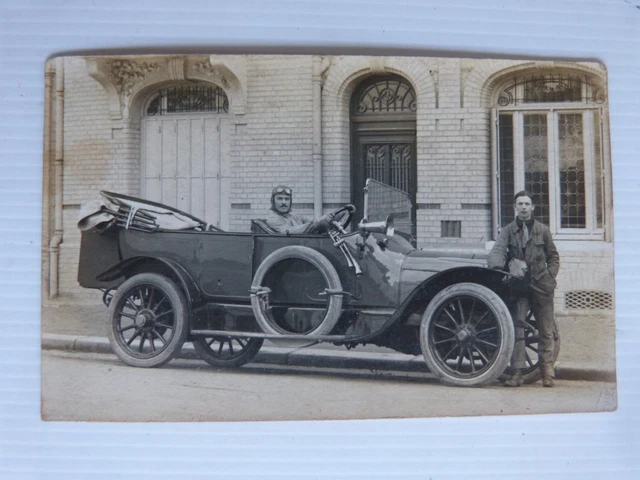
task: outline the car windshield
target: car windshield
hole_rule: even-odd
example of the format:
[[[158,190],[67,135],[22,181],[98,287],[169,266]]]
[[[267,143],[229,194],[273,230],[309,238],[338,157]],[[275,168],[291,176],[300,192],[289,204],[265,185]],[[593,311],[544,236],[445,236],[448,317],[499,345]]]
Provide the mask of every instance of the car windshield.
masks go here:
[[[365,190],[364,216],[369,222],[385,220],[387,216],[392,214],[394,219],[395,231],[402,234],[409,239],[412,235],[412,204],[409,195],[405,192],[391,186],[372,179],[367,179]]]

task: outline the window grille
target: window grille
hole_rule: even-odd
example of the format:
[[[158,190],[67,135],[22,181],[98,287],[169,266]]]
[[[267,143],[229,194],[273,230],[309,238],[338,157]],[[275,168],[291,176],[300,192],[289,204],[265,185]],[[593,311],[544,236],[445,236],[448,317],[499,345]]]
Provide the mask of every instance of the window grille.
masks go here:
[[[613,301],[612,296],[610,293],[599,291],[572,291],[565,293],[565,308],[570,309],[589,309],[593,310],[600,309],[613,309]]]
[[[380,182],[385,183],[405,192],[411,192],[411,184],[413,176],[412,144],[371,144],[367,146],[365,161],[365,178],[370,178]]]
[[[228,113],[229,104],[227,96],[224,91],[219,87],[211,85],[183,85],[160,90],[149,104],[146,110],[146,115],[152,116],[157,115],[163,115],[177,113],[198,113],[203,112],[224,113]]]
[[[461,221],[441,221],[441,237],[446,238],[444,237],[453,238],[461,238]]]
[[[537,103],[582,102],[588,104],[602,104],[605,100],[604,92],[598,87],[592,84],[587,76],[576,75],[545,74],[513,78],[500,94],[497,101],[498,105],[503,107]]]
[[[415,93],[411,85],[399,79],[384,79],[375,83],[364,89],[356,101],[355,108],[355,114],[359,115],[364,114],[395,113],[416,112],[417,108]]]

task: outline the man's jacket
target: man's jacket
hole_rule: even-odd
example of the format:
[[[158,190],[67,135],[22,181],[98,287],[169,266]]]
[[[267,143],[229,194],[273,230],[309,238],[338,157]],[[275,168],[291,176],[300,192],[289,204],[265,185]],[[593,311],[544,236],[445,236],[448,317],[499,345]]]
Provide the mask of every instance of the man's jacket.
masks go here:
[[[529,285],[532,290],[544,294],[552,294],[556,286],[556,278],[559,268],[560,261],[558,252],[552,238],[549,228],[535,220],[531,229],[529,241],[524,246],[523,237],[523,229],[515,220],[502,229],[498,238],[488,257],[488,267],[506,270],[509,263],[512,259],[522,260],[526,263],[528,270]]]
[[[290,212],[285,214],[279,213],[270,209],[267,214],[266,223],[277,232],[285,234],[294,234],[315,233],[316,228],[315,223],[310,221],[304,217],[295,214]]]

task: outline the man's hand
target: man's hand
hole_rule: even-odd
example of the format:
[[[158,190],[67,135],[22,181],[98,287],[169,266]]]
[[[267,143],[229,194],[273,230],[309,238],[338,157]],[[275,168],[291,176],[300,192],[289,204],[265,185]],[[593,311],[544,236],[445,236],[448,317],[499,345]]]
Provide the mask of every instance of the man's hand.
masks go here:
[[[524,278],[526,274],[528,269],[526,264],[523,260],[513,259],[509,263],[508,267],[509,269],[509,273],[514,277],[518,279]]]

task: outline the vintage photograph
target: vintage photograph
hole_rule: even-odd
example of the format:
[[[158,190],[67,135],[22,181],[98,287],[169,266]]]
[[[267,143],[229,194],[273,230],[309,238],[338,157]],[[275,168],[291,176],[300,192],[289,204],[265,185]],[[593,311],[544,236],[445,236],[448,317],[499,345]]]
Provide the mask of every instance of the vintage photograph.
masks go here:
[[[54,421],[179,422],[367,419],[614,411],[616,407],[613,205],[606,66],[595,62],[384,56],[177,54],[173,55],[57,57],[45,66],[42,261],[42,420]]]

